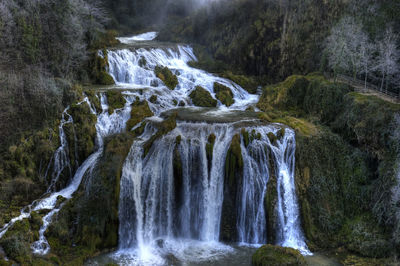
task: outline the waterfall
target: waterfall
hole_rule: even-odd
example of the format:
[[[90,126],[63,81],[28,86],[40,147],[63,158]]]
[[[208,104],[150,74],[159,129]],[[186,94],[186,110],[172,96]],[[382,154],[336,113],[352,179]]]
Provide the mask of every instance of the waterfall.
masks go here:
[[[64,125],[71,123],[73,123],[73,118],[68,113],[69,107],[67,107],[62,114],[62,118],[59,127],[60,147],[56,151],[53,156],[50,162],[46,171],[45,177],[47,177],[49,170],[51,166],[53,167],[51,175],[51,180],[47,192],[51,192],[54,191],[56,185],[62,172],[63,172],[65,168],[69,168],[70,176],[72,171],[68,155],[68,144],[66,135],[64,131]]]
[[[295,163],[295,134],[293,130],[286,128],[285,133],[282,137],[272,144],[268,138],[268,133],[271,132],[277,135],[277,129],[266,127],[247,128],[248,131],[252,131],[259,135],[261,139],[252,141],[246,149],[242,141],[242,155],[244,159],[244,178],[242,189],[242,196],[239,211],[239,221],[238,225],[240,242],[255,244],[259,244],[266,243],[266,220],[263,202],[266,191],[269,176],[267,148],[271,153],[277,179],[277,195],[278,203],[277,210],[278,222],[277,244],[287,247],[291,247],[299,250],[304,254],[311,254],[306,245],[302,231],[300,221],[299,207],[297,201],[294,177]]]
[[[47,195],[23,209],[20,216],[13,219],[0,230],[0,239],[16,221],[29,217],[32,211],[50,210],[43,218],[43,224],[39,231],[39,240],[31,245],[34,254],[47,254],[51,248],[44,235],[53,218],[63,207],[65,203],[57,204],[59,198],[70,199],[79,188],[85,175],[93,170],[104,149],[104,138],[124,131],[131,114],[131,103],[146,100],[155,116],[139,123],[134,128],[144,126],[144,133],[135,139],[125,160],[120,181],[119,220],[119,246],[115,256],[127,258],[127,264],[152,265],[170,264],[165,259],[171,254],[180,261],[206,262],[232,252],[234,248],[219,242],[223,217],[226,182],[225,164],[234,136],[240,135],[240,152],[243,162],[239,179],[235,180],[234,217],[231,222],[234,226],[235,239],[242,245],[265,245],[269,233],[277,234],[277,245],[296,248],[306,255],[311,254],[308,250],[301,228],[294,178],[296,144],[294,131],[276,123],[267,125],[256,118],[238,115],[257,102],[259,96],[250,94],[234,82],[191,67],[187,63],[197,60],[191,47],[179,45],[167,48],[133,48],[108,51],[109,72],[118,85],[111,89],[122,89],[126,102],[125,106],[109,114],[106,93],[98,93],[102,110],[96,110],[86,96],[79,104],[88,104],[90,110],[97,118],[95,151],[79,166],[68,185],[59,191],[55,192],[57,182],[61,173],[70,166],[67,140],[63,127],[69,123],[73,123],[73,119],[68,113],[68,108],[64,111],[59,129],[61,146],[55,152],[51,162],[51,180]],[[214,82],[220,83],[230,88],[236,102],[228,108],[219,102],[217,108],[211,110],[192,107],[189,95],[196,86],[203,86],[215,99]],[[175,129],[163,135],[159,134],[156,123],[162,121],[166,111],[175,109],[178,102],[183,102],[186,106],[183,112],[194,110],[203,111],[201,115],[215,122],[200,122],[178,121]],[[276,182],[276,202],[277,232],[267,232],[268,215],[265,205],[265,198],[272,179]],[[179,85],[173,90],[168,89],[154,73],[155,66],[166,66],[178,77]],[[154,35],[147,34],[121,40],[127,43],[150,40]],[[218,123],[213,117],[227,118],[230,112],[230,118]],[[269,134],[279,135],[275,141],[270,141]],[[88,177],[84,186],[90,186],[92,181]],[[157,101],[149,101],[152,95],[157,95]],[[243,131],[252,133],[244,135]]]
[[[237,224],[239,236],[239,242],[245,244],[259,244],[266,243],[267,234],[266,229],[266,214],[264,208],[264,198],[266,193],[267,185],[269,178],[267,147],[271,145],[267,136],[267,133],[276,131],[275,127],[264,127],[260,128],[248,128],[247,131],[254,131],[261,134],[262,139],[258,140],[253,140],[246,149],[242,135],[241,141],[241,148],[244,166],[243,173],[243,183],[239,190],[241,193],[241,197],[238,206],[238,220]]]
[[[32,211],[45,210],[51,210],[48,214],[43,217],[43,224],[39,231],[39,240],[33,243],[31,246],[33,253],[43,255],[48,253],[50,249],[49,243],[48,242],[44,235],[51,222],[54,215],[58,213],[64,205],[64,204],[57,205],[57,200],[61,197],[65,199],[70,199],[72,196],[78,189],[85,174],[86,173],[93,170],[99,157],[103,153],[104,143],[104,139],[106,136],[120,132],[125,129],[126,123],[130,116],[130,108],[128,100],[123,109],[114,111],[111,115],[108,112],[108,106],[106,97],[104,93],[101,93],[101,99],[102,113],[97,116],[96,131],[96,149],[82,164],[77,170],[70,184],[65,188],[58,192],[53,193],[47,198],[37,201]],[[96,110],[93,109],[91,103],[86,96],[83,101],[78,104],[87,103],[90,109],[92,114],[96,115]]]
[[[187,106],[191,106],[191,102],[189,95],[197,86],[201,86],[210,92],[215,99],[214,87],[214,81],[227,86],[232,91],[235,101],[235,103],[227,109],[243,110],[258,101],[259,96],[250,94],[238,85],[232,81],[212,75],[202,70],[190,67],[187,63],[198,60],[193,52],[192,48],[188,46],[178,45],[177,47],[169,48],[142,48],[133,50],[127,49],[108,51],[109,73],[121,88],[129,88],[129,92],[143,99],[148,99],[153,95],[158,95],[158,103],[150,103],[151,110],[157,115],[164,111],[175,108],[177,102],[182,102]],[[165,86],[161,80],[156,77],[154,70],[156,66],[162,66],[167,67],[176,75],[179,83],[177,87],[172,91]],[[219,102],[221,109],[226,107]]]
[[[223,197],[225,160],[233,135],[241,132],[235,123],[227,124],[215,124],[179,122],[174,130],[155,141],[144,157],[144,144],[157,132],[148,124],[144,133],[132,146],[123,168],[121,183],[119,218],[120,218],[119,245],[121,254],[134,251],[141,260],[152,258],[148,263],[163,264],[161,257],[167,250],[179,258],[182,254],[178,250],[182,247],[175,242],[184,239],[189,243],[193,241],[201,241],[205,243],[217,243],[219,239]],[[270,131],[276,134],[279,128],[275,125],[244,128],[250,132],[260,135],[260,139],[254,139],[246,148],[242,135],[241,142],[243,161],[243,183],[240,189],[237,223],[239,242],[249,244],[266,244],[266,214],[264,208],[264,199],[269,178],[268,155],[269,150],[277,170],[278,194],[279,240],[278,244],[299,249],[305,254],[309,252],[302,236],[294,186],[294,153],[295,149],[294,132],[288,129],[282,139],[272,144],[267,135]],[[215,135],[215,140],[212,152],[212,160],[208,161],[206,146],[210,135]],[[177,175],[176,160],[181,164],[181,176]]]

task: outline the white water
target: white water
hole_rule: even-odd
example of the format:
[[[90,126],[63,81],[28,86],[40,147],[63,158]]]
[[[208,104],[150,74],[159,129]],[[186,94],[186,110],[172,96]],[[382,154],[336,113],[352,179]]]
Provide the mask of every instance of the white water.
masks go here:
[[[130,44],[142,41],[149,41],[153,40],[157,37],[158,33],[156,32],[149,32],[138,35],[137,35],[130,37],[121,37],[117,38],[121,43],[126,44]]]
[[[60,147],[56,151],[53,156],[50,162],[47,170],[45,176],[48,177],[48,171],[51,165],[53,167],[51,175],[51,182],[48,188],[47,192],[54,191],[56,183],[57,183],[61,174],[65,168],[68,168],[70,176],[72,170],[70,164],[68,154],[68,145],[66,135],[64,131],[64,125],[68,124],[73,122],[72,116],[68,114],[69,107],[64,110],[62,115],[62,119],[60,123],[59,129]],[[68,117],[68,119],[65,118]]]
[[[149,125],[141,138],[134,143],[124,165],[122,173],[119,212],[120,217],[119,249],[115,257],[128,264],[144,265],[148,264],[161,265],[168,264],[165,258],[168,254],[172,254],[181,261],[200,262],[204,259],[219,259],[214,253],[227,255],[234,250],[218,242],[222,211],[225,159],[232,137],[241,131],[233,124],[216,124],[179,122],[175,129],[155,142],[147,155],[143,158],[143,145],[156,132]],[[293,171],[285,172],[292,169],[295,148],[294,132],[288,129],[286,135],[274,145],[270,143],[266,133],[278,131],[279,126],[259,126],[245,129],[250,132],[254,130],[262,136],[260,140],[253,140],[246,149],[242,138],[242,153],[244,164],[243,180],[237,221],[239,240],[242,244],[259,244],[266,243],[266,217],[264,209],[264,198],[269,175],[267,148],[272,152],[277,170],[280,174],[277,181],[284,191],[278,190],[279,230],[280,238],[278,244],[298,249],[304,254],[310,254],[306,245],[301,231],[295,192]],[[211,133],[216,136],[213,152],[212,163],[208,162],[205,146]],[[174,177],[174,159],[178,152],[183,170],[181,184]],[[175,143],[178,136],[182,137],[180,143]],[[207,253],[201,248],[207,246]]]
[[[189,94],[194,90],[196,86],[201,86],[209,91],[215,99],[213,86],[215,81],[230,88],[234,96],[235,103],[228,108],[220,103],[220,110],[245,110],[248,106],[253,105],[258,101],[259,96],[250,94],[238,85],[229,80],[212,75],[204,71],[189,66],[188,62],[197,60],[191,47],[179,45],[177,47],[169,48],[156,48],[144,49],[144,48],[133,50],[126,49],[114,51],[108,51],[109,68],[109,72],[121,89],[136,89],[138,91],[130,90],[130,93],[142,99],[148,99],[153,95],[157,95],[158,101],[154,104],[150,103],[150,107],[157,116],[162,112],[176,107],[176,103],[183,102],[187,106],[192,106]],[[156,66],[166,66],[178,77],[179,85],[172,91],[165,86],[161,80],[156,77],[154,70]]]
[[[53,193],[48,197],[37,202],[32,211],[45,210],[51,210],[47,215],[43,217],[43,224],[39,231],[39,240],[33,243],[31,247],[33,251],[33,253],[43,255],[49,253],[50,247],[44,234],[51,222],[54,215],[59,212],[64,204],[57,206],[57,200],[60,196],[65,199],[70,199],[74,193],[78,190],[84,176],[87,172],[92,170],[96,165],[97,160],[103,152],[104,145],[103,141],[106,136],[120,132],[125,129],[125,126],[130,116],[130,107],[128,102],[123,109],[115,111],[109,116],[107,100],[105,94],[101,94],[101,99],[102,113],[97,116],[96,131],[96,151],[88,157],[77,170],[70,184],[65,188],[58,192]],[[79,104],[87,103],[90,109],[92,114],[96,115],[96,112],[93,108],[87,97]]]
[[[125,258],[129,253],[134,257],[129,263],[160,264],[165,263],[162,256],[172,252],[177,258],[184,260],[200,260],[208,258],[215,252],[224,254],[231,249],[227,246],[218,243],[223,193],[223,172],[226,154],[233,135],[233,128],[228,125],[217,125],[185,123],[179,123],[176,129],[155,142],[146,157],[143,159],[143,144],[155,133],[149,125],[140,140],[134,143],[125,163],[121,180],[120,212],[120,251],[116,254]],[[178,202],[175,198],[177,186],[173,170],[173,161],[175,149],[181,155],[183,178],[179,194],[182,199]],[[216,138],[213,161],[209,170],[208,166],[205,146],[210,133],[215,133]],[[176,145],[176,136],[181,136],[180,145]]]
[[[278,216],[280,221],[280,225],[278,235],[278,244],[279,244],[285,247],[292,247],[299,250],[304,254],[311,255],[305,243],[300,224],[300,217],[295,188],[294,174],[295,168],[295,140],[294,131],[290,130],[286,130],[286,134],[278,141],[276,146],[271,146],[276,166],[278,202]]]

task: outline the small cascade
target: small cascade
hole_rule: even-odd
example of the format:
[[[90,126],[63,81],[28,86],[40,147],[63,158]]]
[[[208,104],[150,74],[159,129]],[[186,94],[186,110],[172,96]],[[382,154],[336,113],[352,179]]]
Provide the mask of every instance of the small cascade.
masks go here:
[[[259,96],[250,94],[238,85],[229,80],[215,76],[199,69],[193,68],[187,64],[191,61],[196,61],[197,59],[191,47],[179,45],[177,47],[171,48],[156,48],[146,49],[142,48],[134,50],[125,49],[108,51],[109,73],[121,88],[131,88],[130,93],[141,98],[148,99],[153,95],[158,95],[158,104],[150,104],[153,112],[157,115],[162,112],[176,107],[176,103],[182,102],[187,106],[192,104],[189,95],[196,86],[201,86],[210,92],[215,99],[214,88],[214,83],[217,82],[226,86],[232,91],[235,102],[229,109],[238,110],[244,110],[249,106],[255,104],[258,100]],[[177,77],[180,84],[172,91],[165,86],[161,80],[156,77],[154,70],[156,66],[168,67]],[[226,107],[220,104],[222,108]],[[137,89],[136,93],[133,89]]]
[[[266,214],[264,206],[264,200],[269,179],[269,164],[268,160],[267,149],[271,144],[267,135],[270,132],[275,132],[276,128],[272,126],[264,126],[266,127],[247,128],[247,132],[255,132],[251,134],[259,134],[260,139],[255,139],[246,146],[242,135],[241,142],[241,148],[243,160],[243,181],[238,189],[241,196],[238,205],[238,216],[237,225],[239,238],[238,239],[241,244],[262,244],[267,242],[266,218]]]
[[[97,116],[96,131],[96,151],[88,157],[77,170],[71,182],[67,187],[60,191],[52,194],[48,197],[37,202],[32,211],[45,210],[51,210],[47,215],[43,217],[43,224],[39,231],[39,240],[33,243],[31,247],[33,251],[33,253],[43,255],[49,253],[50,247],[44,235],[53,218],[61,209],[64,204],[57,205],[57,200],[61,197],[65,199],[70,199],[75,192],[79,187],[84,176],[88,171],[92,171],[96,164],[98,158],[103,153],[104,143],[104,139],[106,136],[120,132],[125,129],[126,123],[130,116],[130,105],[127,103],[124,109],[114,111],[114,113],[110,115],[108,113],[108,105],[104,92],[101,96],[102,113]],[[79,104],[87,103],[89,106],[92,114],[96,114],[96,112],[93,108],[87,97]]]
[[[303,234],[301,229],[299,208],[297,200],[294,177],[295,165],[295,150],[296,146],[295,139],[295,134],[293,130],[286,129],[284,135],[281,139],[276,141],[276,144],[270,146],[273,155],[276,168],[277,183],[278,205],[279,230],[278,235],[278,244],[287,247],[291,247],[300,250],[303,254],[307,255],[311,254],[306,245]]]
[[[50,177],[50,183],[47,190],[48,193],[54,191],[56,183],[57,183],[62,172],[67,168],[71,174],[71,168],[68,155],[68,145],[66,136],[64,131],[64,127],[66,124],[73,123],[73,118],[68,114],[69,106],[62,112],[62,118],[60,122],[59,131],[60,145],[55,152],[50,161],[45,174],[45,178],[47,177],[50,169],[52,170]],[[3,226],[0,230],[0,238],[7,232],[9,228],[15,224],[15,222],[20,221],[26,218],[29,218],[32,211],[32,206],[36,204],[36,200],[34,203],[25,207],[21,210],[20,216],[14,218],[8,223]]]
[[[45,175],[47,177],[49,169],[52,167],[51,180],[47,192],[54,192],[56,184],[58,181],[60,176],[64,169],[68,168],[70,177],[72,175],[72,171],[69,159],[68,152],[68,144],[66,135],[64,131],[64,125],[71,123],[73,123],[73,119],[71,115],[68,114],[69,106],[63,111],[62,117],[59,128],[60,147],[56,151],[53,156],[50,162]]]

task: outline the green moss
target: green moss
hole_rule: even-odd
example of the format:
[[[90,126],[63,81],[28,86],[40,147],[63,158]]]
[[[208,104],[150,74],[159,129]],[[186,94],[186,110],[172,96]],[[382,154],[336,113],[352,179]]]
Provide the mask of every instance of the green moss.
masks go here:
[[[307,265],[306,261],[299,251],[294,249],[270,245],[264,245],[256,251],[252,257],[252,265],[256,266],[279,265]]]
[[[158,129],[157,133],[151,137],[147,143],[145,143],[143,148],[144,152],[143,156],[146,157],[149,151],[155,140],[168,133],[171,131],[176,128],[176,123],[177,113],[174,113],[169,117],[162,122],[156,125]]]
[[[105,71],[102,71],[99,73],[98,80],[97,80],[100,85],[114,85],[115,83],[115,82],[112,76]]]
[[[221,101],[221,103],[227,106],[228,107],[235,103],[234,102],[232,91],[227,87],[219,83],[215,82],[214,85],[214,91],[216,95],[216,98]]]
[[[276,135],[274,133],[270,132],[267,134],[267,135],[272,145],[273,144],[278,140],[276,139],[278,139]]]
[[[149,102],[154,103],[152,104],[156,103],[158,98],[157,95],[153,95],[149,98]]]
[[[393,249],[392,245],[388,239],[388,237],[383,230],[375,225],[375,221],[370,214],[365,214],[367,215],[358,216],[352,219],[347,220],[340,233],[346,242],[346,248],[351,251],[366,257],[377,258],[386,258],[392,255]]]
[[[149,117],[153,116],[153,115],[152,111],[151,111],[147,101],[143,101],[141,102],[137,101],[132,104],[131,109],[131,117],[127,122],[127,129],[129,130],[142,121],[147,117]]]
[[[179,83],[178,80],[177,76],[173,74],[171,70],[167,67],[162,67],[156,66],[155,70],[154,70],[157,77],[162,80],[167,87],[171,90],[174,90],[178,84]]]
[[[278,139],[282,139],[285,135],[285,129],[283,126],[282,128],[278,130],[277,135],[277,137]]]
[[[254,94],[257,92],[257,88],[258,86],[256,81],[252,78],[248,76],[242,75],[233,74],[232,72],[228,71],[225,72],[221,74],[222,77],[226,78],[231,80],[242,87],[244,89],[249,92],[249,93]]]
[[[106,71],[108,67],[108,57],[107,50],[104,49],[102,52],[103,52],[103,57],[99,55],[97,51],[93,53],[92,52],[91,58],[89,61],[88,67],[88,71],[93,82],[102,85],[111,85],[115,84],[115,81]]]
[[[248,132],[243,128],[241,131],[241,134],[243,138],[245,146],[246,148],[249,145],[250,141],[250,137]]]
[[[213,99],[210,93],[205,89],[200,86],[196,86],[195,90],[192,91],[189,96],[191,98],[194,105],[204,107],[216,107],[217,105],[217,100]]]
[[[28,219],[24,219],[16,222],[6,233],[0,240],[0,246],[2,246],[7,256],[11,259],[19,263],[24,264],[30,264],[31,260],[32,260],[32,256],[30,252],[30,245],[35,239],[34,233],[31,229],[30,221]]]
[[[96,96],[96,92],[93,90],[86,90],[84,93],[88,98],[90,102],[94,107],[97,112],[101,112],[102,108],[101,105],[100,98]]]
[[[240,141],[240,136],[241,135],[237,134],[232,138],[232,141],[229,149],[227,155],[225,165],[225,173],[227,176],[229,185],[231,186],[239,181],[235,181],[235,177],[236,171],[240,171],[241,168],[242,170],[243,164],[243,160],[241,152]]]
[[[126,101],[121,92],[122,91],[112,90],[107,90],[106,93],[107,101],[109,108],[108,112],[111,114],[113,113],[115,109],[119,109],[124,107],[126,102]]]
[[[264,200],[264,209],[266,214],[267,220],[267,233],[268,231],[267,237],[269,243],[276,243],[277,238],[276,234],[279,225],[277,207],[278,202],[277,183],[277,170],[275,167],[275,163],[273,159],[273,156],[270,151],[268,151],[269,157],[268,163],[268,167],[270,175],[267,185],[267,189]]]
[[[139,66],[143,68],[144,67],[147,65],[147,61],[145,57],[141,57],[139,61]]]
[[[69,147],[71,151],[74,151],[76,146],[78,158],[74,158],[75,154],[70,152],[71,159],[71,163],[77,161],[81,163],[91,154],[93,153],[95,147],[96,129],[96,125],[97,119],[96,115],[92,114],[89,107],[86,103],[78,104],[72,104],[68,113],[73,117],[74,123],[65,125],[64,128],[67,135]]]
[[[209,169],[211,168],[211,164],[213,156],[213,150],[216,138],[217,137],[213,134],[211,134],[208,138],[208,142],[206,144],[206,149],[207,159],[209,167]]]

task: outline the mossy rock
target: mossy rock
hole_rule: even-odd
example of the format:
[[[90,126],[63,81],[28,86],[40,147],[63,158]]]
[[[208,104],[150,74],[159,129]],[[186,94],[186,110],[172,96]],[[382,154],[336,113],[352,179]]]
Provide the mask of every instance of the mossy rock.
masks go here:
[[[257,92],[257,87],[258,87],[257,83],[254,79],[254,78],[243,75],[241,75],[233,74],[232,72],[228,71],[221,74],[222,77],[226,78],[231,80],[242,87],[244,89],[249,92],[249,93],[254,94]]]
[[[103,85],[114,85],[115,83],[115,82],[112,76],[105,71],[101,71],[99,74],[98,79],[98,84]]]
[[[177,76],[173,74],[171,70],[167,67],[164,67],[156,66],[154,71],[156,76],[161,80],[162,80],[167,87],[171,90],[174,90],[178,84],[179,83],[178,80]]]
[[[149,98],[149,102],[154,103],[152,104],[156,103],[158,98],[157,95],[153,95]]]
[[[390,241],[390,236],[386,235],[382,228],[375,226],[375,222],[371,215],[366,214],[347,221],[342,229],[341,234],[346,241],[346,248],[350,251],[354,252],[361,255],[365,257],[378,258],[386,258],[392,255],[393,247]]]
[[[221,101],[221,103],[227,106],[227,107],[231,106],[235,102],[233,98],[233,94],[231,90],[227,87],[219,83],[215,82],[214,85],[214,91],[217,99]]]
[[[146,157],[152,146],[154,142],[162,136],[166,134],[175,129],[177,124],[176,123],[177,113],[173,113],[161,123],[155,125],[158,129],[157,133],[154,135],[145,143],[143,148],[144,150],[143,156]]]
[[[246,148],[249,145],[250,141],[251,141],[249,132],[247,132],[244,128],[241,130],[241,134],[243,138],[245,146]]]
[[[108,110],[109,114],[111,114],[113,113],[115,109],[120,109],[124,107],[126,102],[126,101],[121,92],[122,91],[111,90],[107,90],[106,93],[107,100],[109,108]]]
[[[192,103],[197,106],[204,107],[216,107],[217,105],[217,100],[215,100],[207,90],[200,86],[196,86],[195,90],[192,91],[189,96],[192,100]]]
[[[299,251],[294,249],[270,245],[264,245],[256,251],[252,257],[252,266],[267,266],[271,265],[275,266],[282,265],[288,266],[289,265],[307,265],[306,261]]]
[[[148,102],[144,100],[145,101],[135,101],[131,106],[131,116],[130,118],[127,122],[127,129],[129,130],[142,121],[147,117],[149,117],[153,116],[153,114],[149,107]]]
[[[96,111],[96,112],[100,113],[102,110],[100,99],[96,94],[94,90],[86,90],[84,93],[88,98],[90,102],[94,107]]]
[[[275,144],[278,139],[276,135],[272,132],[269,132],[267,135],[269,139],[271,144]]]
[[[102,52],[104,56],[100,56],[97,51],[92,53],[91,59],[89,61],[88,68],[90,76],[93,81],[94,82],[101,85],[111,85],[115,84],[115,82],[111,75],[110,76],[107,72],[108,66],[108,55],[107,50],[104,49]]]
[[[70,152],[70,161],[73,162],[77,161],[81,163],[93,152],[95,147],[96,129],[96,125],[97,119],[96,115],[92,114],[89,107],[86,103],[78,104],[71,105],[69,112],[72,117],[73,117],[74,123],[65,125],[64,129],[66,133],[70,151],[74,151],[76,147],[78,158],[74,158],[75,154]]]

